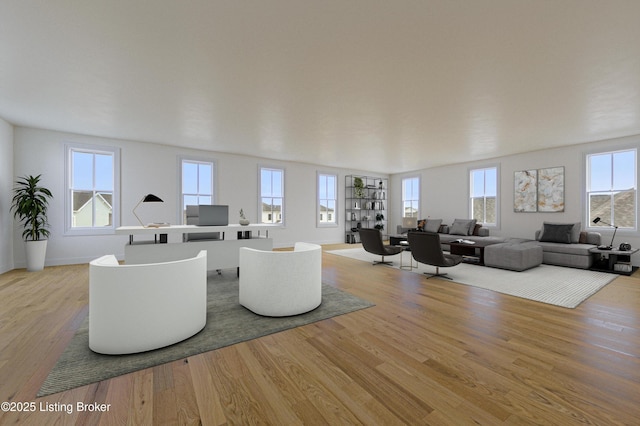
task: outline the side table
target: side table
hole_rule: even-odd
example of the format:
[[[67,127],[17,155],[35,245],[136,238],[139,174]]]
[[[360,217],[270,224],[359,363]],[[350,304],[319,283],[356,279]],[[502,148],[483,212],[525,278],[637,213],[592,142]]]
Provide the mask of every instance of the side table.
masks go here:
[[[629,276],[639,268],[631,265],[631,255],[639,251],[638,247],[627,251],[622,251],[614,249],[610,250],[604,250],[597,248],[593,248],[589,250],[593,257],[593,265],[590,269],[592,270],[619,274]]]
[[[406,269],[411,270],[418,267],[418,263],[419,262],[415,261],[415,267],[414,264],[414,260],[407,240],[403,241],[400,241],[398,245],[404,249],[400,254],[401,256],[400,265],[400,269]],[[405,254],[409,254],[409,264],[405,266],[404,259]]]

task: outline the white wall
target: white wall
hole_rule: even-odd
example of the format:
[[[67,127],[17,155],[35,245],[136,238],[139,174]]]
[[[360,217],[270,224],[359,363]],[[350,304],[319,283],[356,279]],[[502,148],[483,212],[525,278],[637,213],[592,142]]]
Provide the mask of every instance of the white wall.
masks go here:
[[[12,196],[13,180],[13,126],[0,118],[0,273],[3,273],[13,268],[13,232],[14,224],[10,210]]]
[[[421,180],[421,196],[420,217],[442,218],[444,224],[451,224],[455,218],[469,218],[469,169],[490,166],[498,166],[500,171],[500,222],[498,228],[491,229],[492,235],[533,239],[536,230],[541,228],[543,221],[566,222],[582,222],[583,230],[586,226],[585,201],[585,153],[635,147],[640,149],[640,135],[638,136],[577,145],[555,149],[539,151],[487,160],[421,170],[414,172],[393,175],[390,180],[391,195],[390,229],[395,229],[397,224],[401,224],[401,193],[402,177],[419,176]],[[551,167],[565,166],[565,211],[560,213],[517,213],[513,212],[514,172],[525,170]],[[626,241],[635,247],[640,247],[640,232],[618,230],[613,245]],[[603,236],[603,243],[610,243],[613,231],[599,228],[598,230]],[[640,265],[640,253],[632,257],[633,265]]]
[[[297,240],[322,244],[344,242],[343,202],[344,198],[344,176],[351,173],[379,175],[370,171],[348,170],[305,164],[279,161],[207,151],[191,150],[133,141],[117,140],[20,127],[16,127],[14,175],[43,174],[43,184],[52,190],[54,196],[49,213],[51,228],[46,261],[47,265],[83,263],[102,255],[112,253],[122,259],[128,237],[111,235],[87,236],[64,236],[64,148],[66,143],[80,143],[119,147],[121,151],[121,225],[138,225],[132,210],[144,194],[152,193],[163,199],[165,203],[146,203],[136,211],[144,222],[160,222],[179,223],[179,157],[210,159],[217,163],[217,204],[229,204],[230,223],[237,223],[241,207],[253,223],[257,222],[258,206],[257,193],[259,164],[285,168],[285,198],[286,220],[285,227],[275,229],[268,234],[274,239],[274,247],[291,247]],[[338,198],[339,226],[330,228],[316,228],[316,171],[338,173]],[[23,243],[14,235],[15,267],[25,267],[24,251],[16,249]]]

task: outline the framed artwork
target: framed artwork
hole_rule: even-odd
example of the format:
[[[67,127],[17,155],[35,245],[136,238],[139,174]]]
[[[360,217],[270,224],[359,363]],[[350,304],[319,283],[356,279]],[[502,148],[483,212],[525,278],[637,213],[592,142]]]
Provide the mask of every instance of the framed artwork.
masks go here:
[[[564,167],[554,167],[550,168],[538,169],[538,212],[564,212]]]
[[[514,175],[514,212],[537,212],[537,170],[526,170],[524,171],[517,171]]]
[[[514,212],[564,212],[564,167],[553,167],[534,170],[517,171],[514,175]]]

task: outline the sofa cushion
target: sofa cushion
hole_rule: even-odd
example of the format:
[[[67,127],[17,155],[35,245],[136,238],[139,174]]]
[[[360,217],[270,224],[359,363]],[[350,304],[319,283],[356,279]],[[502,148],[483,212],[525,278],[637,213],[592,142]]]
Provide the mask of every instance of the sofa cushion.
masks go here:
[[[556,225],[568,225],[572,226],[571,231],[571,243],[579,243],[580,241],[581,227],[581,222],[571,223],[544,222],[543,223],[543,229],[540,235],[544,234],[544,226],[547,225],[555,226]]]
[[[449,234],[456,235],[472,235],[476,222],[475,218],[470,220],[464,219],[455,219],[450,229]]]
[[[540,242],[549,242],[558,243],[571,244],[572,240],[572,232],[575,224],[551,224],[545,222],[543,225],[543,229],[540,238]]]
[[[423,227],[423,230],[429,232],[437,233],[439,230],[440,226],[442,222],[442,219],[427,219],[426,222]]]
[[[579,244],[581,243],[571,244],[544,242],[541,241],[537,243],[542,247],[544,252],[555,253],[570,255],[587,256],[591,256],[590,249],[594,248],[594,245],[590,244]]]

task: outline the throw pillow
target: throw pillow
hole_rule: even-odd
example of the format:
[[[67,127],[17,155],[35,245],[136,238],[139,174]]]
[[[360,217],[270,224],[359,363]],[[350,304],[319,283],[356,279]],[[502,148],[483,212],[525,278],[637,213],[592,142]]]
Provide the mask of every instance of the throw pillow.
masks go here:
[[[473,226],[475,226],[475,220],[469,220],[455,219],[451,227],[449,234],[456,235],[469,235],[469,231],[473,221]]]
[[[544,223],[543,226],[542,234],[540,238],[540,242],[550,242],[570,244],[572,241],[572,233],[574,224],[554,224]]]
[[[439,229],[442,222],[442,219],[426,219],[426,224],[423,229],[424,229],[424,231],[437,233]]]
[[[421,231],[425,231],[424,230],[426,223],[426,219],[421,219],[423,220],[419,220],[417,224],[417,230]]]
[[[571,243],[579,243],[580,238],[581,226],[581,222],[573,223],[563,223],[547,222],[543,222],[543,227],[545,224],[554,225],[570,225],[572,226],[571,237]]]
[[[482,226],[482,224],[478,224],[476,223],[473,229],[473,231],[471,235],[478,236],[479,234],[479,230]]]

